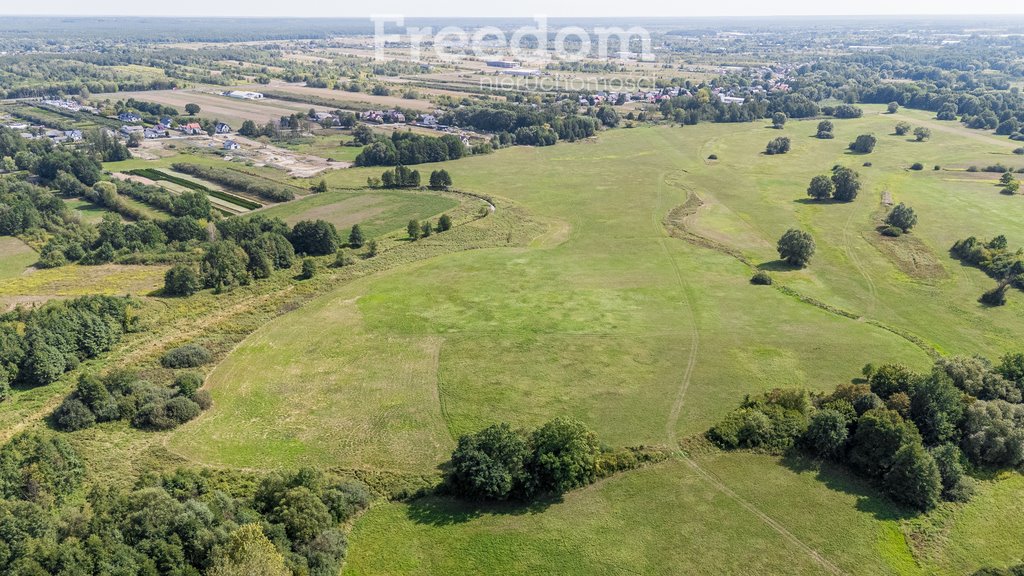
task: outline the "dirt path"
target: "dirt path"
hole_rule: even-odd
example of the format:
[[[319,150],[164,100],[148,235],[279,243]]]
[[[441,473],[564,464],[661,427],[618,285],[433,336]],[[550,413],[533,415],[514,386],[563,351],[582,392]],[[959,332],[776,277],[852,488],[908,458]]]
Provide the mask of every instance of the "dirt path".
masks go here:
[[[805,543],[787,529],[779,522],[733,491],[719,479],[696,462],[684,454],[680,454],[683,460],[697,472],[702,478],[721,492],[735,501],[791,543],[801,549],[826,571],[837,576],[845,576],[845,572],[814,549]]]
[[[657,212],[652,212],[652,219],[663,253],[671,266],[678,286],[682,296],[682,304],[686,308],[691,319],[690,326],[690,346],[687,364],[684,371],[666,422],[666,434],[671,445],[676,445],[677,441],[676,429],[696,362],[699,349],[699,333],[696,323],[696,315],[688,293],[688,287],[678,266],[667,245],[668,238],[664,232],[664,228]],[[663,188],[666,184],[665,179],[667,175],[663,174],[659,184],[658,203],[660,207]]]
[[[678,446],[676,429],[697,360],[700,340],[695,311],[688,293],[686,282],[668,247],[665,229],[657,212],[652,212],[652,219],[657,231],[663,252],[669,261],[683,297],[683,304],[687,309],[691,317],[691,340],[688,359],[666,422],[666,437],[673,447]],[[781,536],[804,551],[813,560],[829,573],[839,576],[844,576],[844,572],[815,550],[789,531],[779,522],[737,494],[712,474],[682,452],[678,455],[706,481],[720,492],[731,498]],[[659,184],[658,204],[660,208],[663,188],[666,184],[667,174],[662,174]]]
[[[869,290],[870,298],[866,313],[871,316],[875,313],[879,299],[877,286],[860,258],[856,253],[854,242],[857,240],[858,236],[851,232],[851,226],[856,212],[852,210],[844,225],[843,232],[844,249],[848,257],[858,272],[866,282]]]

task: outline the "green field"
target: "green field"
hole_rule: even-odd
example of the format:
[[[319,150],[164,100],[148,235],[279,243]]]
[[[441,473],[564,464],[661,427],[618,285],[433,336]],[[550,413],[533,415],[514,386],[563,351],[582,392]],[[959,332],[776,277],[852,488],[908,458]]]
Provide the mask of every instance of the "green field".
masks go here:
[[[240,346],[210,376],[214,408],[170,437],[170,450],[203,464],[266,468],[303,463],[414,474],[432,473],[460,435],[501,419],[526,427],[566,413],[582,419],[610,446],[670,443],[703,432],[748,394],[783,385],[825,390],[856,377],[863,363],[897,361],[925,370],[933,352],[997,356],[1020,345],[1022,295],[1013,291],[1008,306],[988,310],[976,301],[995,282],[949,257],[948,248],[958,237],[1006,234],[1013,246],[1024,244],[1021,199],[1000,195],[992,175],[966,173],[967,165],[1024,164],[1008,141],[913,113],[883,115],[871,106],[863,119],[836,121],[835,141],[814,139],[816,121],[790,121],[783,132],[794,140],[792,153],[765,157],[762,147],[779,133],[761,123],[620,129],[588,142],[542,149],[518,147],[446,164],[458,187],[506,199],[549,225],[528,247],[493,248],[447,255],[347,284],[264,326]],[[685,571],[699,558],[712,570],[858,573],[961,573],[985,565],[1008,565],[1021,555],[1013,546],[983,543],[1001,524],[1009,534],[1024,534],[1019,516],[988,515],[1015,505],[1016,475],[985,483],[974,503],[933,512],[943,534],[970,532],[973,537],[922,539],[920,526],[869,487],[836,472],[764,457],[710,454],[695,457],[696,469],[679,460],[610,479],[540,511],[472,511],[442,499],[378,505],[360,520],[352,537],[350,564],[353,573],[536,572],[541,565],[562,573],[611,573],[624,564],[652,574]],[[853,204],[817,204],[806,200],[807,181],[838,163],[857,168],[865,185]],[[887,244],[876,233],[883,191],[916,208],[921,222],[911,235]],[[810,267],[796,272],[778,264],[774,241],[790,226],[811,231],[819,247]],[[683,225],[711,241],[699,246],[669,236],[663,220],[694,193],[704,203]],[[889,134],[899,118],[932,127],[934,138],[919,144]],[[767,268],[788,292],[748,284],[752,269],[735,256]],[[380,170],[350,169],[329,174],[328,184],[354,187]],[[845,145],[860,133],[875,133],[880,143],[868,156],[848,154]],[[943,170],[908,171],[914,161]]]
[[[38,254],[21,240],[14,237],[0,237],[0,280],[17,277],[23,273],[25,269],[34,264],[38,259]]]
[[[281,147],[301,153],[313,155],[340,162],[354,162],[356,157],[362,150],[362,146],[347,146],[343,144],[352,141],[351,136],[333,131],[299,139],[294,142],[286,142],[278,143]]]
[[[438,194],[407,191],[377,190],[345,191],[333,190],[326,193],[311,195],[296,201],[270,207],[258,212],[269,217],[279,217],[292,224],[301,220],[322,219],[332,223],[347,237],[347,231],[353,224],[360,224],[365,234],[372,237],[404,228],[410,219],[424,220],[436,216],[457,206],[459,201]]]

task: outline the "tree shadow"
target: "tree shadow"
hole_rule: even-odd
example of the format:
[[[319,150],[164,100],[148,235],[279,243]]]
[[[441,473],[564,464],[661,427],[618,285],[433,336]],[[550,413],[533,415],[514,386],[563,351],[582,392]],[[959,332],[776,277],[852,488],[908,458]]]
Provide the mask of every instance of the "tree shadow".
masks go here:
[[[869,481],[856,476],[849,469],[838,464],[812,458],[792,449],[779,461],[787,468],[796,473],[815,472],[815,479],[824,484],[828,489],[852,495],[857,498],[856,505],[857,510],[868,513],[878,520],[902,520],[914,518],[918,515],[913,511],[906,509],[884,496],[881,490]]]
[[[822,199],[817,199],[809,197],[799,198],[794,200],[795,204],[796,203],[807,205],[822,205],[843,204],[847,203],[832,198]]]
[[[757,270],[781,272],[801,270],[800,267],[790,264],[784,260],[777,260],[764,262],[757,265]]]
[[[477,502],[461,500],[451,496],[431,494],[411,500],[406,507],[408,518],[420,525],[445,526],[459,524],[487,516],[522,516],[542,513],[553,504],[561,502],[562,497],[547,497],[530,502]]]

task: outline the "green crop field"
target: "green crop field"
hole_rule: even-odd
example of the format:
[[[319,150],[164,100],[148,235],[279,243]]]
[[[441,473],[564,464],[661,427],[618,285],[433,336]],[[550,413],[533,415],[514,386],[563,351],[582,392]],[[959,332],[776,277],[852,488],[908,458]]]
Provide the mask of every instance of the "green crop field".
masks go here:
[[[1024,244],[1022,201],[999,194],[992,175],[965,172],[968,165],[1023,164],[1008,142],[918,113],[886,115],[869,106],[863,119],[836,121],[835,141],[814,139],[816,121],[790,121],[783,132],[795,142],[787,156],[762,155],[765,143],[780,134],[761,123],[641,128],[603,133],[597,141],[541,149],[520,147],[446,164],[458,187],[509,200],[548,225],[528,247],[493,248],[447,255],[348,283],[269,323],[240,345],[210,376],[215,407],[171,436],[168,446],[174,453],[204,464],[264,468],[303,464],[427,475],[446,458],[457,436],[500,420],[527,427],[566,413],[584,421],[609,445],[666,444],[702,433],[747,395],[782,385],[824,390],[857,377],[863,363],[897,361],[926,370],[934,353],[998,355],[1019,346],[1023,301],[1016,291],[1005,308],[985,309],[976,299],[995,282],[949,257],[948,248],[958,237],[1006,234],[1012,246]],[[971,529],[975,539],[921,538],[929,531],[870,487],[838,471],[760,456],[710,453],[664,464],[609,479],[541,509],[472,508],[442,499],[378,505],[360,519],[352,536],[350,573],[535,572],[542,568],[563,573],[614,573],[625,564],[642,573],[680,572],[700,561],[716,574],[731,565],[804,573],[955,573],[986,564],[1009,564],[1021,555],[1010,546],[983,547],[978,543],[1001,522],[1024,531],[1019,519],[988,519],[984,510],[1009,505],[1019,475],[983,482],[977,502],[933,513],[943,532]],[[807,182],[838,163],[856,168],[865,185],[853,204],[816,204],[805,197]],[[912,234],[886,244],[876,232],[884,192],[916,209],[921,220]],[[778,263],[774,242],[790,226],[812,232],[819,249],[808,269],[793,271]],[[704,204],[682,221],[685,229],[711,240],[700,246],[669,236],[664,219],[693,194]],[[334,192],[273,208],[290,221],[335,205]],[[889,134],[898,119],[932,127],[933,139],[919,143]],[[354,187],[381,169],[351,169],[330,173],[328,184]],[[861,133],[874,133],[880,142],[869,156],[846,153],[846,144]],[[771,270],[781,290],[750,285],[751,267],[739,258]],[[923,162],[929,170],[909,171],[912,162]]]
[[[353,224],[360,224],[366,234],[373,237],[405,227],[410,219],[424,220],[434,217],[459,205],[457,200],[434,193],[425,193],[409,191],[378,190],[345,191],[333,190],[326,193],[311,195],[295,201],[264,209],[258,213],[271,217],[279,217],[291,224],[301,220],[322,219],[332,223],[347,236],[347,231]]]

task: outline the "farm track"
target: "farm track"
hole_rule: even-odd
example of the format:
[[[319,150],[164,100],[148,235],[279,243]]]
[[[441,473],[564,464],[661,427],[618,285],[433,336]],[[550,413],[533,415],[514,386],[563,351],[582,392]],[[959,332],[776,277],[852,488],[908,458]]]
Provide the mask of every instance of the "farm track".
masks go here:
[[[699,474],[704,480],[747,510],[788,541],[804,551],[808,556],[828,572],[837,576],[843,576],[848,574],[826,558],[787,529],[779,522],[736,493],[714,475],[702,467],[695,461],[685,454],[680,454],[681,458]]]
[[[868,307],[868,314],[874,314],[875,313],[879,299],[877,287],[860,258],[857,254],[854,246],[857,236],[852,233],[850,229],[856,212],[852,210],[843,228],[843,238],[845,251],[848,257],[867,284],[870,296]]]
[[[676,428],[685,400],[697,359],[699,348],[699,334],[696,315],[688,294],[687,285],[677,264],[668,248],[666,234],[669,230],[659,222],[657,210],[652,215],[653,222],[661,234],[659,240],[665,255],[672,267],[683,296],[683,302],[689,311],[691,318],[691,343],[688,361],[666,422],[666,435],[670,445],[678,446]],[[720,492],[731,498],[773,530],[808,554],[810,558],[831,574],[842,576],[844,572],[803,541],[793,534],[778,521],[743,498],[685,454],[679,452],[682,459],[698,473],[703,479]],[[658,208],[660,209],[663,187],[667,184],[666,180],[667,174],[663,174],[658,189]],[[729,254],[750,265],[741,255]],[[711,247],[717,244],[713,241],[707,240]],[[691,199],[697,196],[687,191]]]

